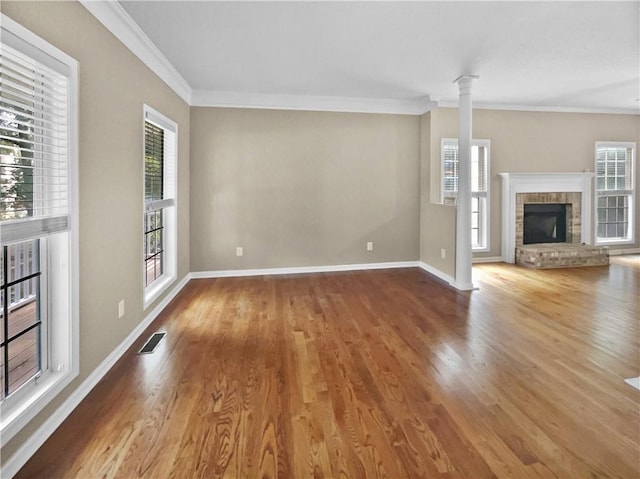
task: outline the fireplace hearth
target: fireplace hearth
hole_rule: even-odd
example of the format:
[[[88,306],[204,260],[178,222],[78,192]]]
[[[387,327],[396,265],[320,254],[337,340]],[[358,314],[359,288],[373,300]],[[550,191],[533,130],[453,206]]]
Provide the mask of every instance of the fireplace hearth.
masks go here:
[[[500,173],[502,180],[502,254],[505,262],[515,263],[534,268],[551,268],[602,265],[608,264],[609,258],[608,247],[591,246],[591,186],[594,173]],[[525,207],[527,211],[526,216],[533,215],[532,219],[526,220],[529,227],[525,238]],[[565,212],[554,211],[558,205],[565,205]],[[566,231],[562,232],[562,217]]]

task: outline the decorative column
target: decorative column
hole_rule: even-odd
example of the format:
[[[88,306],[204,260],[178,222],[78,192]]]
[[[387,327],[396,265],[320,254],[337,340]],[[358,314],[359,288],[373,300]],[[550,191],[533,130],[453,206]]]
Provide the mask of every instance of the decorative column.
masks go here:
[[[459,105],[458,109],[459,123],[458,143],[459,149],[458,181],[456,229],[456,252],[455,287],[459,290],[470,290],[474,289],[472,281],[472,256],[471,233],[471,151],[472,129],[472,105],[471,84],[480,77],[473,75],[463,75],[455,80],[459,88]]]

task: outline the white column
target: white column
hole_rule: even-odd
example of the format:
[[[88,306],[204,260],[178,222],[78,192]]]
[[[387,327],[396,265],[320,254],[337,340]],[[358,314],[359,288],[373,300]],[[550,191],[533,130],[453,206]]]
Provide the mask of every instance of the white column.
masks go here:
[[[471,85],[478,76],[472,75],[463,75],[454,81],[459,86],[459,105],[458,109],[459,121],[459,131],[458,135],[459,153],[457,207],[456,230],[456,250],[455,287],[460,290],[470,290],[474,289],[472,281],[472,256],[471,233],[471,144],[472,136],[472,104]]]

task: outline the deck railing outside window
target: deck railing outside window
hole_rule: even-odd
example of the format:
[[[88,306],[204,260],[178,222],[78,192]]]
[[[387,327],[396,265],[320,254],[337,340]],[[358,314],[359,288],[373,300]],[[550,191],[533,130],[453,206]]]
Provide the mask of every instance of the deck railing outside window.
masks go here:
[[[4,398],[18,389],[41,370],[42,332],[42,324],[37,296],[41,274],[39,253],[40,239],[3,246],[0,252],[0,368],[1,388],[0,397]]]

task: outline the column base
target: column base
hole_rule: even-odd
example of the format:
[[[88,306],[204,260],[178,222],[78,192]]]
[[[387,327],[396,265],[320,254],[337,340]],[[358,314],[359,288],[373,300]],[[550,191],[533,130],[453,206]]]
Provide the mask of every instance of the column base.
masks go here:
[[[463,283],[451,282],[448,284],[454,288],[459,291],[468,291],[477,290],[480,289],[472,284],[474,283]]]

